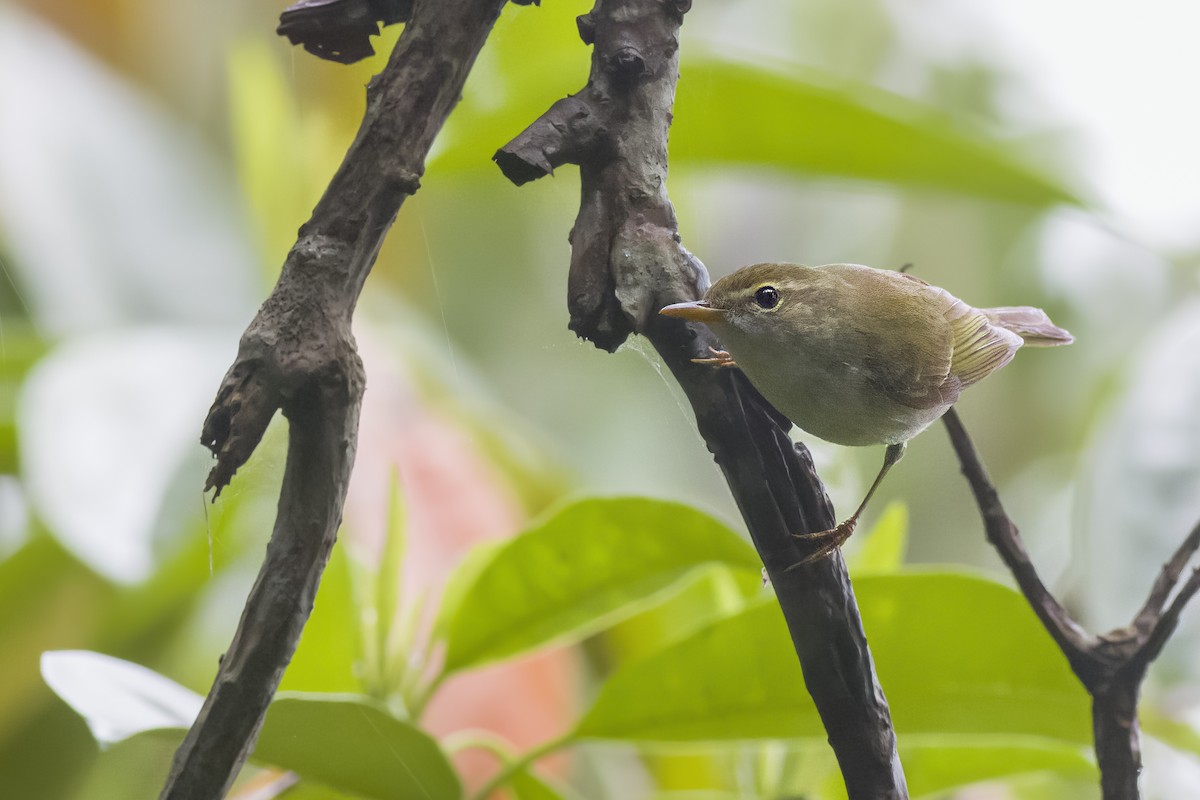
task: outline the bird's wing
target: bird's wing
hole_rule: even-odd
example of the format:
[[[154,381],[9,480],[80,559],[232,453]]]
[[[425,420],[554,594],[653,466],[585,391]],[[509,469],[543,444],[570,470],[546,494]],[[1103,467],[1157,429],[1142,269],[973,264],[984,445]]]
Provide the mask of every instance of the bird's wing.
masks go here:
[[[859,268],[844,268],[839,272],[854,289],[855,314],[874,319],[878,324],[871,329],[882,332],[863,342],[858,351],[867,353],[864,365],[872,383],[894,402],[910,408],[923,410],[953,404],[961,391],[963,383],[952,371],[954,354],[952,322],[947,313],[951,304],[958,301],[941,290],[907,274]],[[924,335],[915,338],[902,333],[919,329]]]
[[[874,365],[873,382],[893,401],[913,409],[928,409],[951,404],[957,400],[963,385],[961,381],[950,373],[949,347],[942,353],[942,348],[926,348],[922,356],[911,350],[905,350],[896,358]]]
[[[906,274],[844,265],[834,265],[824,268],[854,287],[853,314],[874,318],[888,334],[882,337],[873,335],[856,350],[869,354],[864,364],[872,382],[896,403],[915,409],[927,409],[954,404],[962,390],[1008,363],[1022,343],[1021,337],[993,323],[985,313],[966,304],[943,289]],[[895,331],[923,330],[921,337],[901,336]]]
[[[926,409],[955,403],[962,390],[1007,364],[1022,344],[1021,337],[993,323],[988,316],[939,288],[916,281],[899,284],[907,292],[924,295],[925,302],[907,305],[913,318],[903,317],[893,323],[902,326],[919,326],[927,332],[919,344],[885,350],[888,363],[879,367],[880,384],[893,400],[911,408]]]

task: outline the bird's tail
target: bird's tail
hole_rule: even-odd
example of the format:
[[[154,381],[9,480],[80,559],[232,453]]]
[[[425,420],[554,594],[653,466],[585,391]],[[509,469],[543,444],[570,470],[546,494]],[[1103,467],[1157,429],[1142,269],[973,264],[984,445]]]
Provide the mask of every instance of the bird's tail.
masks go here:
[[[1035,346],[1052,346],[1070,344],[1075,338],[1067,331],[1053,324],[1045,312],[1039,308],[1029,307],[999,307],[979,310],[994,324],[1020,336],[1026,345]]]

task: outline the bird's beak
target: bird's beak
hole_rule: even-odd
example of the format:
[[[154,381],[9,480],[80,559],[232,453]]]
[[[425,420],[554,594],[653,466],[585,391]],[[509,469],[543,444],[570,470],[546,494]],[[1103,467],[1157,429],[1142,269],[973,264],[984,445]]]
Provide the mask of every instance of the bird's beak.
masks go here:
[[[725,310],[711,307],[705,300],[679,303],[666,306],[658,312],[663,315],[682,318],[687,320],[699,322],[713,322],[723,320],[725,315]]]

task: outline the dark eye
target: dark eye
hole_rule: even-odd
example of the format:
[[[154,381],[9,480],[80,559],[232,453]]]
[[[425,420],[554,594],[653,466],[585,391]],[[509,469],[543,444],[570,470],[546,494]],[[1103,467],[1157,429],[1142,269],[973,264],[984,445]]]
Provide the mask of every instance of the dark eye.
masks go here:
[[[763,286],[756,291],[754,297],[757,304],[764,309],[771,309],[777,306],[780,299],[778,291],[773,286]]]

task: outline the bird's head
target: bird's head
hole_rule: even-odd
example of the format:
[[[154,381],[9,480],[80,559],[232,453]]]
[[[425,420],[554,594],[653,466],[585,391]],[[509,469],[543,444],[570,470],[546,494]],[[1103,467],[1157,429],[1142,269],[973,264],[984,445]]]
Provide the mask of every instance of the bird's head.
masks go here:
[[[810,285],[811,268],[795,264],[763,263],[742,268],[714,283],[702,300],[673,304],[660,309],[662,314],[708,324],[719,331],[729,326],[747,333],[765,332],[777,327],[803,306],[798,301]]]

